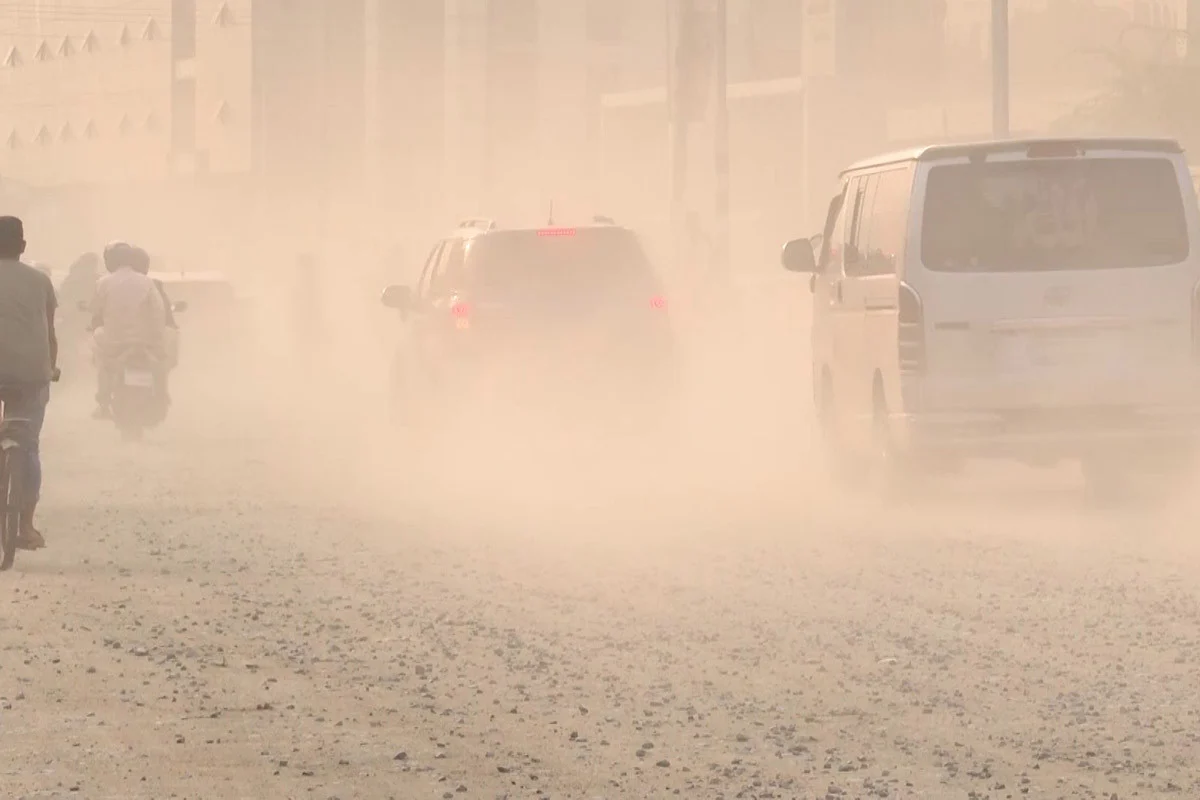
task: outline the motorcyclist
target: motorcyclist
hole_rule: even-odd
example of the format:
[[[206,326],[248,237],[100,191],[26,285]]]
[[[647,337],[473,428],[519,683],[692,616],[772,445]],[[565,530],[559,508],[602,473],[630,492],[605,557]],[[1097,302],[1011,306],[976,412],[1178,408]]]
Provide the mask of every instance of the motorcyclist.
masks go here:
[[[179,328],[174,316],[173,304],[169,297],[161,280],[152,279],[162,300],[165,312],[165,321],[166,329],[163,333],[163,351],[165,358],[165,365],[167,370],[173,369],[178,361],[178,346]],[[150,270],[151,260],[147,251],[140,247],[133,247],[133,267],[135,271],[148,276]],[[166,389],[166,377],[165,372],[162,376],[164,393]]]
[[[60,299],[64,308],[73,307],[79,302],[90,300],[94,292],[96,284],[100,277],[100,255],[94,252],[87,252],[78,257],[71,265],[59,291]]]
[[[178,330],[171,301],[161,280],[153,279],[165,307],[165,319],[167,327],[174,330]],[[133,268],[138,272],[144,275],[149,275],[151,260],[147,251],[140,247],[133,247]]]
[[[90,251],[81,255],[72,262],[65,277],[58,288],[59,307],[63,310],[57,323],[63,348],[60,359],[71,372],[84,375],[83,360],[90,357],[87,351],[90,347],[90,335],[88,331],[88,317],[77,312],[80,307],[86,308],[94,295],[96,285],[101,275],[101,254]]]
[[[138,269],[139,259],[135,248],[125,242],[115,241],[105,247],[103,258],[108,273],[97,284],[91,307],[94,350],[97,368],[96,418],[106,418],[111,415],[112,361],[122,350],[131,345],[145,346],[161,359],[165,354],[164,335],[166,328],[166,313],[161,293],[153,280]]]

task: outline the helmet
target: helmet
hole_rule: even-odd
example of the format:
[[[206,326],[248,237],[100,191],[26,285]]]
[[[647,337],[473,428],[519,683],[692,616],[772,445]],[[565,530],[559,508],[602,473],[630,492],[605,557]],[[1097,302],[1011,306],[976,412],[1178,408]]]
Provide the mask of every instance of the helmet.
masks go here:
[[[132,247],[128,261],[129,265],[136,271],[144,275],[148,274],[150,267],[150,257],[146,250],[140,247]]]
[[[103,253],[103,260],[108,271],[113,272],[122,267],[133,266],[133,248],[125,241],[114,241],[105,246]]]

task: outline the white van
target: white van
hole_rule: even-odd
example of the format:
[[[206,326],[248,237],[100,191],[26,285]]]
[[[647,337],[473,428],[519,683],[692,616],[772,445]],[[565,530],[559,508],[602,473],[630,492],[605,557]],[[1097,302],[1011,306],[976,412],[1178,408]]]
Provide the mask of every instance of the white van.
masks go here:
[[[1200,218],[1188,163],[1178,142],[1152,139],[1054,139],[932,146],[862,161],[841,173],[841,192],[832,200],[817,254],[809,238],[788,242],[782,253],[786,269],[809,274],[813,298],[812,358],[814,397],[825,438],[838,465],[858,470],[871,463],[892,477],[923,464],[957,464],[968,458],[1012,458],[1036,465],[1079,459],[1091,488],[1108,492],[1136,471],[1188,465],[1200,428],[1200,303],[1200,246]]]

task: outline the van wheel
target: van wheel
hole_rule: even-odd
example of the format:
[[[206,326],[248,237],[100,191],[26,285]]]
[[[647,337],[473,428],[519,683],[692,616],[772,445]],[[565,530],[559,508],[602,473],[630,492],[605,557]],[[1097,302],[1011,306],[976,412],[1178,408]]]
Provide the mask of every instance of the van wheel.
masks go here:
[[[876,390],[873,406],[872,431],[872,461],[870,469],[874,492],[882,501],[890,503],[903,499],[910,487],[912,464],[897,452],[892,434],[886,403],[880,391]]]

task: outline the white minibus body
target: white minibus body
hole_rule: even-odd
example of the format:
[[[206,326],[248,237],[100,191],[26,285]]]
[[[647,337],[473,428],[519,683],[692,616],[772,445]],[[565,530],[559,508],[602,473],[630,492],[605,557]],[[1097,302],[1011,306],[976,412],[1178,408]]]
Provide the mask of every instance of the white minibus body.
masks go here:
[[[787,243],[784,262],[791,271],[812,272],[814,396],[826,437],[843,459],[886,458],[892,463],[956,463],[966,458],[1010,457],[1038,465],[1078,458],[1097,482],[1144,465],[1179,465],[1189,458],[1200,427],[1200,359],[1197,296],[1200,272],[1200,218],[1188,163],[1177,142],[1149,138],[1009,141],[933,146],[863,161],[843,171],[815,257],[807,239]]]

